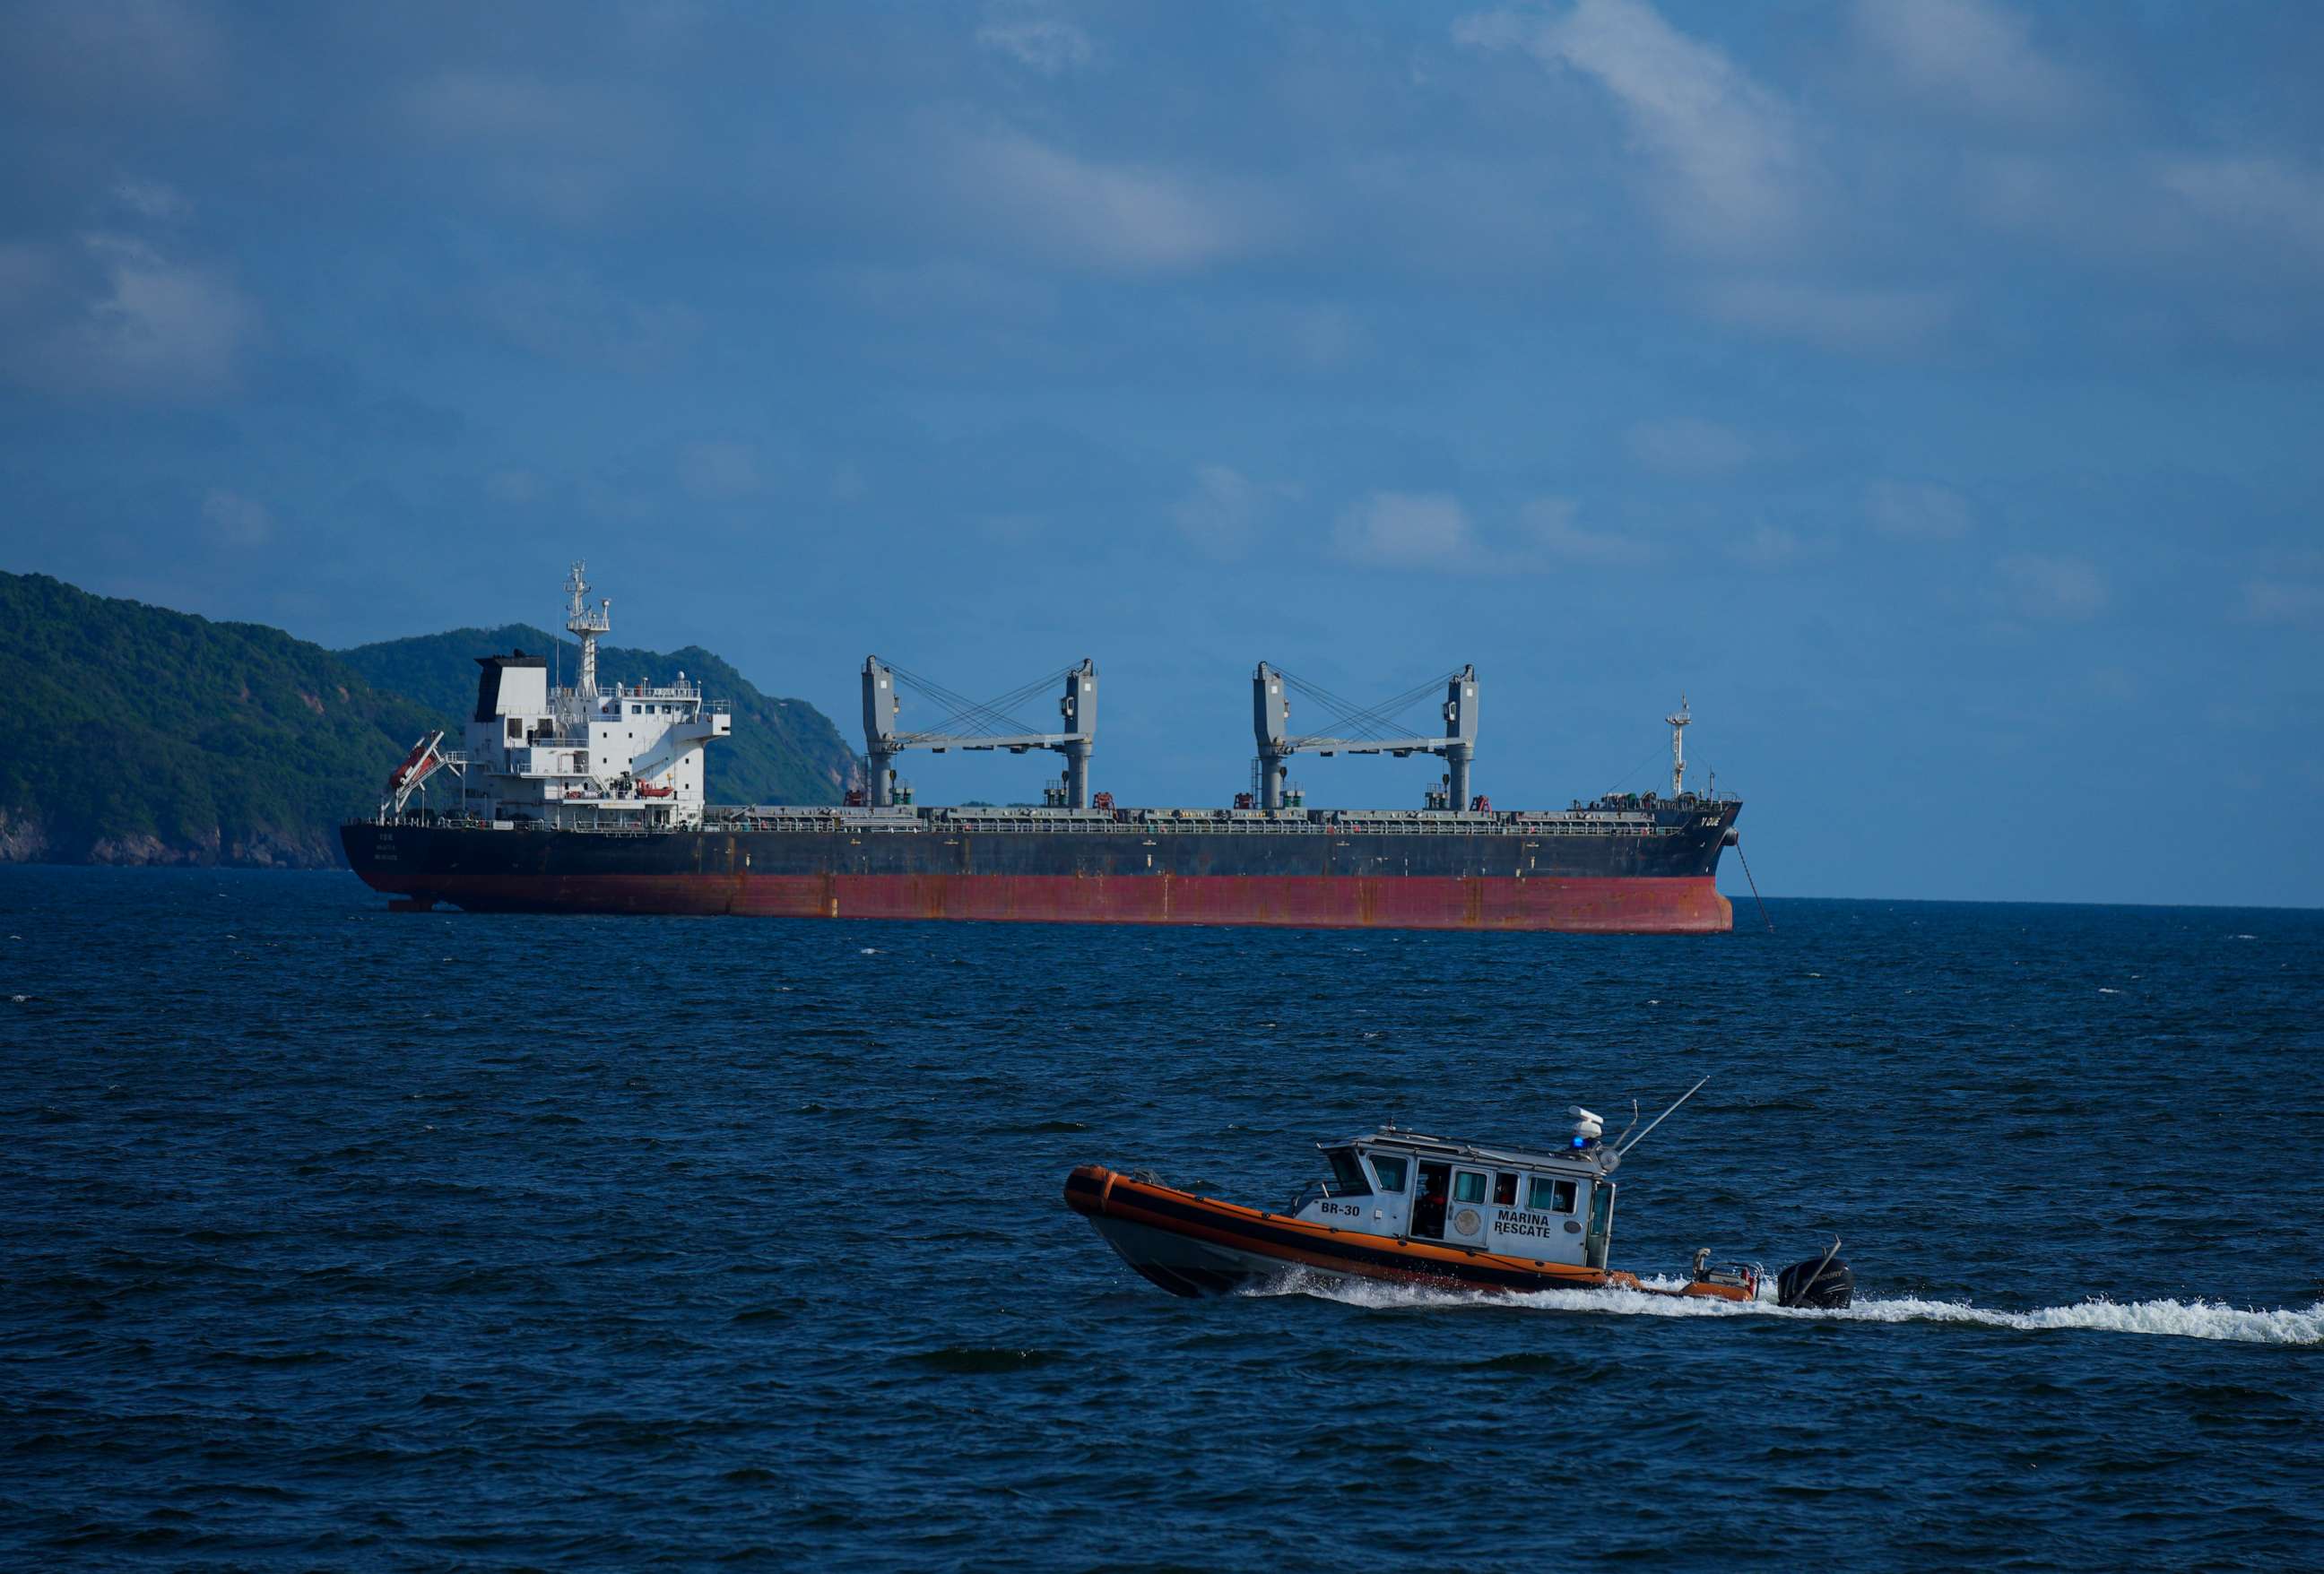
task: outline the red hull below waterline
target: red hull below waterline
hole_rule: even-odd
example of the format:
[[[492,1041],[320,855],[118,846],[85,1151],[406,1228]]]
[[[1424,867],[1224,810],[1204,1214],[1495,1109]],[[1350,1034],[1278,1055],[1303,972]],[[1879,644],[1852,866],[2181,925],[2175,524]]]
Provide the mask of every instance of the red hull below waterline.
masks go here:
[[[669,873],[512,874],[372,867],[357,870],[373,888],[423,905],[443,903],[468,909],[877,919],[1642,934],[1711,934],[1732,929],[1732,907],[1711,878],[1149,877]]]

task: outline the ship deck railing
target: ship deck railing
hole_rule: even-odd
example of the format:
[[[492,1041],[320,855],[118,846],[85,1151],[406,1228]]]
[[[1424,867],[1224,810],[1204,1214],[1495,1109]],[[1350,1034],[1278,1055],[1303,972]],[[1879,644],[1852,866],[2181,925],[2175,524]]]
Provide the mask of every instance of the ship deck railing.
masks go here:
[[[706,805],[699,825],[645,825],[641,811],[657,805],[650,801],[623,799],[619,813],[557,814],[519,823],[518,827],[644,836],[687,829],[725,832],[803,832],[857,835],[1092,835],[1139,837],[1230,834],[1239,836],[1469,836],[1541,838],[1614,836],[1665,837],[1685,834],[1694,825],[1658,824],[1646,814],[1595,812],[1391,813],[1376,817],[1339,811],[1321,812],[1314,817],[1263,818],[1230,812],[1090,811],[986,816],[950,811],[876,810],[835,806]],[[381,816],[374,824],[486,828],[497,823],[469,815]]]
[[[576,687],[569,691],[584,698],[604,700],[619,698],[633,698],[664,700],[700,700],[702,688],[693,683],[659,685],[649,684],[599,686],[593,695]],[[708,708],[725,709],[729,701],[710,702]]]
[[[872,815],[841,809],[771,813],[711,810],[705,819],[706,829],[741,832],[799,832],[883,835],[904,834],[1046,835],[1075,834],[1137,836],[1218,834],[1310,837],[1320,835],[1444,835],[1545,837],[1676,836],[1692,827],[1656,824],[1642,817],[1574,821],[1519,819],[1462,820],[1301,820],[1261,821],[1199,817],[1142,819],[1103,818],[1002,819]]]

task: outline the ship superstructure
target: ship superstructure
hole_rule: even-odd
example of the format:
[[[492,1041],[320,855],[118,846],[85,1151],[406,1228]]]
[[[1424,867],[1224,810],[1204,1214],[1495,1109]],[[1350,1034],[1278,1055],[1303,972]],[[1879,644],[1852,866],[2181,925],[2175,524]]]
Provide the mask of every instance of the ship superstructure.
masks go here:
[[[701,827],[706,805],[704,750],[710,741],[731,735],[732,717],[725,702],[707,702],[682,671],[675,684],[598,683],[598,639],[610,631],[610,597],[590,605],[584,563],[576,561],[568,576],[567,629],[579,640],[578,668],[571,686],[552,685],[549,657],[522,651],[478,657],[478,695],[460,752],[443,752],[440,733],[424,741],[391,782],[383,817],[400,815],[429,776],[443,768],[459,783],[454,818],[493,829],[683,830]]]
[[[841,805],[712,805],[704,787],[706,745],[731,733],[731,713],[687,683],[599,685],[596,639],[610,630],[610,601],[590,605],[581,564],[566,583],[567,628],[581,643],[575,685],[556,686],[544,655],[480,656],[478,696],[463,751],[446,753],[440,733],[421,741],[394,774],[378,815],[342,829],[350,865],[369,883],[414,907],[991,920],[1701,933],[1731,928],[1731,909],[1714,879],[1722,847],[1733,843],[1740,800],[1685,788],[1684,702],[1674,715],[1672,793],[1609,795],[1560,810],[1498,811],[1471,787],[1481,680],[1470,666],[1375,706],[1351,706],[1268,662],[1253,673],[1254,783],[1227,808],[1129,808],[1091,786],[1097,697],[1096,665],[1087,659],[993,702],[969,702],[874,656],[862,668],[866,750],[860,784]],[[892,762],[908,749],[1057,752],[1065,769],[1038,806],[918,806]],[[1448,769],[1417,809],[1310,809],[1286,769],[1299,752],[1440,756]],[[898,682],[909,679],[949,712],[925,728],[903,728]],[[1010,708],[1062,678],[1056,730],[1027,724]],[[1415,733],[1396,716],[1442,685],[1441,730]],[[1326,732],[1293,732],[1287,688],[1316,699],[1333,723]],[[458,786],[431,804],[425,787],[442,770]]]

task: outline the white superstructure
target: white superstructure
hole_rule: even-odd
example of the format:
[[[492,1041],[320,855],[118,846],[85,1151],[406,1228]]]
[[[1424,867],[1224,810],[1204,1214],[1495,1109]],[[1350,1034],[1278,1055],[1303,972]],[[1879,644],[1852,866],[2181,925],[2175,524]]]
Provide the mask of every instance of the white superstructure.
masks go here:
[[[610,631],[610,600],[588,607],[583,563],[575,562],[567,581],[568,628],[581,641],[579,676],[572,687],[551,686],[548,657],[524,653],[481,658],[477,707],[466,728],[462,778],[461,809],[478,821],[610,829],[699,826],[706,803],[704,750],[708,741],[731,735],[732,718],[724,702],[707,704],[681,671],[674,684],[597,683],[597,638]]]
[[[1336,1143],[1318,1144],[1333,1169],[1332,1180],[1312,1183],[1294,1198],[1288,1210],[1295,1219],[1330,1225],[1337,1230],[1464,1247],[1557,1265],[1606,1268],[1616,1183],[1610,1177],[1619,1155],[1601,1142],[1602,1122],[1579,1106],[1571,1146],[1545,1152],[1491,1147],[1386,1128]]]

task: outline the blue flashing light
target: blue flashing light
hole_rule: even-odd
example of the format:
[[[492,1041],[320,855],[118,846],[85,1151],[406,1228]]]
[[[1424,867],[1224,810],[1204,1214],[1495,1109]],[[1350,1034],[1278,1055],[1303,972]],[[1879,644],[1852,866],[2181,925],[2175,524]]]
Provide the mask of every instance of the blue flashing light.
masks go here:
[[[1576,1136],[1572,1139],[1572,1146],[1576,1149],[1582,1149],[1587,1147],[1589,1139],[1580,1136]]]

